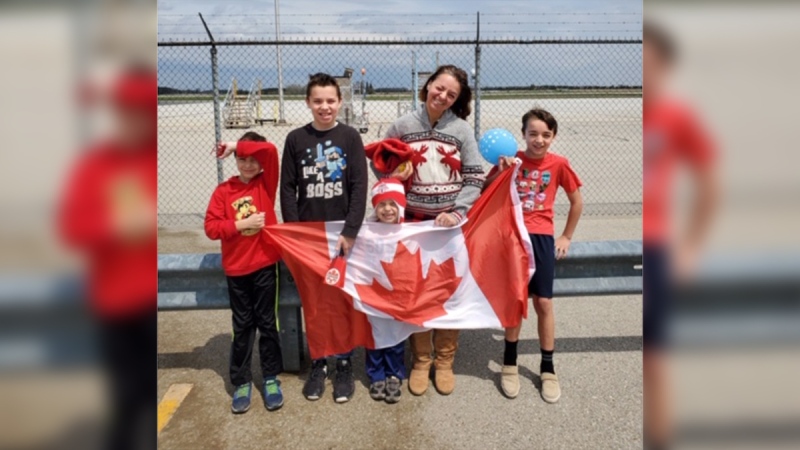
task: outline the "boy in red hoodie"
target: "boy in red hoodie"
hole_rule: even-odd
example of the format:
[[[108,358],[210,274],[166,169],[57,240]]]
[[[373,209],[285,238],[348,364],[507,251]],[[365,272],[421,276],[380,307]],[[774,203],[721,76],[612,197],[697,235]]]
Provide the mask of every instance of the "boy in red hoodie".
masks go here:
[[[278,223],[273,207],[278,183],[278,159],[276,147],[257,133],[248,132],[237,142],[219,143],[217,154],[222,159],[234,152],[239,174],[220,184],[213,193],[205,216],[205,233],[211,240],[221,240],[222,264],[227,280],[233,326],[230,365],[230,379],[235,388],[231,407],[233,413],[244,413],[249,409],[251,396],[251,362],[256,330],[260,332],[259,345],[265,405],[270,412],[283,406],[283,397],[277,375],[283,370],[281,349],[276,319],[278,253],[268,239],[264,226]]]
[[[157,394],[156,359],[152,357],[157,351],[157,78],[153,70],[135,67],[122,71],[108,88],[96,85],[89,98],[91,107],[107,102],[113,111],[114,127],[112,135],[90,146],[72,167],[62,191],[56,222],[64,244],[83,253],[87,259],[87,287],[91,310],[99,326],[101,355],[109,379],[112,421],[102,448],[124,449],[156,444],[155,426],[150,433],[144,433],[139,425],[156,415],[155,400]]]

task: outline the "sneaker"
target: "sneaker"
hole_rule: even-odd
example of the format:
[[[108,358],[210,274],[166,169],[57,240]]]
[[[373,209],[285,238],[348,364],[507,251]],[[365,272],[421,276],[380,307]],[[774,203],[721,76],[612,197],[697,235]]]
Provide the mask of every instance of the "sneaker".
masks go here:
[[[282,407],[284,402],[279,380],[272,378],[274,379],[269,379],[264,382],[264,399],[267,410],[272,411],[276,410]]]
[[[545,372],[541,374],[542,388],[541,394],[544,400],[549,403],[553,403],[557,402],[561,395],[560,387],[557,376],[552,373]]]
[[[370,384],[369,390],[370,396],[374,400],[384,400],[386,397],[386,381],[377,381]]]
[[[248,383],[237,386],[234,392],[231,409],[234,414],[239,414],[248,411],[251,403],[251,383]]]
[[[402,384],[402,380],[394,376],[390,376],[386,382],[386,396],[385,401],[388,403],[396,403],[400,400]]]
[[[520,385],[518,373],[518,366],[514,365],[513,366],[507,365],[503,365],[501,372],[501,387],[504,394],[510,399],[516,398],[520,390]]]
[[[348,357],[347,359],[341,359],[336,361],[336,372],[333,385],[334,393],[334,399],[336,403],[343,403],[349,401],[354,394],[355,386],[352,369],[351,361]]]
[[[317,400],[321,397],[325,390],[325,381],[327,377],[327,361],[323,360],[312,361],[311,372],[303,387],[303,394],[307,400]]]

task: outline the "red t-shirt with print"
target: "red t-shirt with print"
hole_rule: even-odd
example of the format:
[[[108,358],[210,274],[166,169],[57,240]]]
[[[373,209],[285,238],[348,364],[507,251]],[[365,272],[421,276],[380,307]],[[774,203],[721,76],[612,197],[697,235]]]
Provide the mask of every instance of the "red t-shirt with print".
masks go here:
[[[525,223],[528,233],[535,234],[554,235],[553,208],[557,191],[559,185],[568,193],[574,192],[583,185],[579,178],[570,165],[568,159],[560,155],[548,152],[543,158],[537,159],[528,158],[523,151],[519,151],[516,156],[523,161],[515,181],[522,206]],[[490,172],[488,177],[493,176],[499,169],[496,165]]]
[[[660,99],[655,101],[647,102],[643,108],[644,164],[643,198],[644,202],[643,215],[643,239],[645,243],[664,244],[668,241],[670,218],[670,203],[676,171],[680,164],[685,164],[693,170],[706,170],[713,162],[715,153],[711,142],[696,118],[687,107],[678,102],[665,99]]]

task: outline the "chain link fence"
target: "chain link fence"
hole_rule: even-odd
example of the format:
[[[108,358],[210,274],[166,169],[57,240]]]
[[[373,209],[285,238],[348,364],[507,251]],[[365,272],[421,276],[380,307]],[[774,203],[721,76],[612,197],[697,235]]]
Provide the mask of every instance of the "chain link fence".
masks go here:
[[[454,64],[472,74],[472,84],[478,83],[469,119],[478,137],[489,128],[505,128],[514,134],[522,149],[521,117],[531,107],[542,107],[552,112],[559,122],[559,134],[551,150],[567,156],[584,183],[585,215],[641,215],[642,205],[641,40],[583,40],[483,41],[478,44],[474,41],[316,41],[199,43],[195,42],[161,42],[158,46],[159,68],[159,151],[158,166],[159,200],[159,227],[201,227],[207,203],[217,183],[237,173],[232,157],[220,164],[213,155],[216,140],[236,140],[247,131],[259,132],[281,149],[287,132],[312,121],[304,101],[305,85],[310,74],[323,71],[340,78],[344,99],[339,119],[360,130],[365,144],[382,139],[389,125],[401,115],[419,106],[414,91],[439,64]],[[556,214],[565,214],[568,206],[566,195],[558,195]],[[278,91],[278,55],[281,59],[282,95]]]

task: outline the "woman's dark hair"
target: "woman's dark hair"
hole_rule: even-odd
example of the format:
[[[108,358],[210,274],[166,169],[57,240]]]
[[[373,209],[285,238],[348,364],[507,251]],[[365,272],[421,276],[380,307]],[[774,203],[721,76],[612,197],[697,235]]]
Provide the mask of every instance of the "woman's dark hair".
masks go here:
[[[335,79],[331,75],[324,73],[317,73],[310,76],[309,79],[306,90],[306,99],[310,98],[312,88],[317,86],[321,87],[334,86],[336,89],[338,99],[341,100],[342,98],[341,92],[338,84]]]
[[[449,109],[458,117],[465,120],[471,113],[470,103],[472,99],[472,93],[468,81],[467,73],[463,70],[453,65],[445,65],[439,67],[428,79],[425,84],[420,90],[419,95],[419,99],[423,102],[427,102],[428,86],[442,74],[446,74],[450,75],[456,79],[460,86],[460,92],[457,99]]]
[[[553,133],[554,138],[557,134],[558,124],[553,115],[544,109],[534,108],[525,113],[522,118],[522,133],[525,134],[527,127],[529,121],[533,118],[543,121]]]

